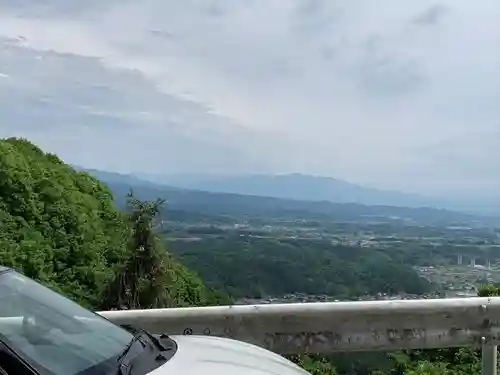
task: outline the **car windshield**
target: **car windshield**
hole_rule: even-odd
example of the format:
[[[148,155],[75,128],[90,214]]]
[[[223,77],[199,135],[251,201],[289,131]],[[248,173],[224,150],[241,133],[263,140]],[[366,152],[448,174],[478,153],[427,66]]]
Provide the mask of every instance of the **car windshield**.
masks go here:
[[[118,357],[133,337],[129,332],[98,315],[87,310],[66,298],[24,276],[12,271],[0,273],[0,339],[34,368],[41,372],[55,375],[98,374],[108,373],[111,365],[116,368]]]

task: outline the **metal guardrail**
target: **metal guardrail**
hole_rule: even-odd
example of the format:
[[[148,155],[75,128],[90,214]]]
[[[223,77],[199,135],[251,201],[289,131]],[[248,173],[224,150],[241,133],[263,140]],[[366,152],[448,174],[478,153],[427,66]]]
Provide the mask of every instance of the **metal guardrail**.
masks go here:
[[[281,354],[312,353],[326,353],[336,351],[365,351],[472,346],[483,346],[483,370],[486,375],[496,375],[496,346],[500,341],[500,297],[479,297],[473,298],[421,300],[404,300],[291,304],[245,305],[190,308],[113,311],[100,312],[103,316],[119,324],[131,324],[156,333],[166,333],[170,335],[210,335],[235,339],[257,345]]]

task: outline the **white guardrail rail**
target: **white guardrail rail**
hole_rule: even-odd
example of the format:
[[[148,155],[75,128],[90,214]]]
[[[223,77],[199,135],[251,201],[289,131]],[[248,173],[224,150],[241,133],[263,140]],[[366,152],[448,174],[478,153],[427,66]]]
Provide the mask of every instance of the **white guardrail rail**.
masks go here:
[[[107,311],[99,313],[117,324],[131,324],[155,333],[165,333],[171,335],[210,335],[235,339],[257,345],[281,354],[316,353],[327,353],[335,351],[363,351],[474,346],[483,347],[483,374],[496,375],[497,346],[500,341],[500,297],[478,297],[472,298],[349,302],[246,305],[138,310]]]

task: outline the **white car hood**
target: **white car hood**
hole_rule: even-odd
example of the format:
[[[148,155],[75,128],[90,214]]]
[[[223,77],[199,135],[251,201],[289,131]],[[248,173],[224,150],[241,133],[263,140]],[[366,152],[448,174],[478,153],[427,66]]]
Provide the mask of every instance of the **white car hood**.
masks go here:
[[[308,375],[310,374],[290,361],[272,352],[250,344],[234,340],[209,336],[171,336],[177,343],[178,349],[175,355],[166,363],[153,371],[148,375],[266,375]]]

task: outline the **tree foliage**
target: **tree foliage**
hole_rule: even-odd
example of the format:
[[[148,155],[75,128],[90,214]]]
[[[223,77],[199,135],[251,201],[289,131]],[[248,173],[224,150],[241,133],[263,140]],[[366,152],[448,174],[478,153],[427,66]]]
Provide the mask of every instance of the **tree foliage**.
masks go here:
[[[0,263],[20,270],[28,276],[41,281],[86,305],[94,307],[99,306],[104,286],[108,283],[114,272],[114,268],[123,257],[126,249],[127,227],[122,213],[115,208],[112,195],[108,188],[97,180],[84,173],[75,171],[54,155],[45,153],[25,139],[12,139],[0,140]]]
[[[233,235],[188,242],[184,241],[171,242],[168,247],[188,267],[198,272],[207,285],[225,290],[230,295],[236,297],[247,297],[278,296],[290,293],[323,294],[344,298],[379,293],[394,293],[403,292],[421,294],[430,291],[430,284],[409,267],[398,263],[381,250],[369,248],[337,246],[328,241],[310,240],[287,240]]]
[[[116,208],[112,194],[108,188],[98,180],[83,172],[77,172],[54,155],[45,153],[27,140],[12,138],[0,141],[0,264],[12,267],[87,306],[98,309],[107,308],[140,308],[197,305],[205,305],[224,300],[224,296],[206,288],[198,276],[173,259],[153,231],[154,219],[161,209],[163,201],[139,201],[131,193],[127,197],[127,212],[122,212]]]
[[[130,231],[128,246],[127,257],[117,270],[115,277],[109,288],[104,307],[109,308],[117,307],[130,309],[141,308],[153,308],[183,306],[199,306],[207,303],[208,293],[199,277],[178,263],[174,261],[154,231],[155,221],[163,206],[164,200],[158,199],[154,201],[141,201],[137,199],[131,190],[127,197],[127,220]]]

